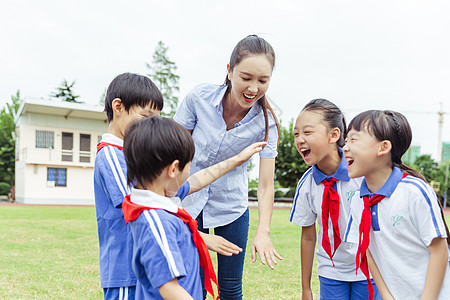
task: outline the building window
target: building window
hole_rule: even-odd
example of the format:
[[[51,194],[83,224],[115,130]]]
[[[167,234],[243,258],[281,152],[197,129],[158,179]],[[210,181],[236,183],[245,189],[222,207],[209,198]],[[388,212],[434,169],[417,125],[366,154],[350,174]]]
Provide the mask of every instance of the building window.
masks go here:
[[[52,131],[48,131],[36,130],[36,148],[49,148],[53,149],[54,147],[54,132]]]
[[[91,152],[90,154],[91,144],[91,136],[88,134],[80,134],[80,154],[79,161],[82,162],[90,162],[90,158]]]
[[[62,161],[72,161],[73,159],[73,133],[66,132],[62,132]]]
[[[47,168],[47,182],[48,186],[59,186],[66,187],[67,185],[67,169],[65,168]]]

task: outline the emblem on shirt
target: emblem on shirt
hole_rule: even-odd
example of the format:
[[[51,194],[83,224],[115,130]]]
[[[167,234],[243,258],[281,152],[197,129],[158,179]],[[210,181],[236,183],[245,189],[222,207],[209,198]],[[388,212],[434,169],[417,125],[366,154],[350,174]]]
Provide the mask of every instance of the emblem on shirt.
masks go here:
[[[347,199],[347,201],[350,201],[353,196],[354,196],[355,192],[356,191],[351,191],[353,190],[349,191],[346,193]]]
[[[401,223],[401,221],[403,217],[399,215],[394,215],[396,216],[392,216],[392,222],[393,222],[392,224],[394,227],[400,225]]]

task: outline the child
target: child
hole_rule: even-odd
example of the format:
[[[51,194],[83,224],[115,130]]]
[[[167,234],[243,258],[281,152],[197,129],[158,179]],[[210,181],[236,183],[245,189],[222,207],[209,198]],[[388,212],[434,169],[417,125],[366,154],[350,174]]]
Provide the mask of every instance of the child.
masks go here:
[[[348,135],[344,151],[348,164],[348,173],[351,178],[365,176],[360,189],[351,205],[351,216],[345,240],[359,241],[356,263],[361,266],[361,272],[368,274],[367,262],[383,299],[450,299],[450,268],[448,260],[448,248],[446,238],[448,233],[440,206],[434,192],[420,173],[402,164],[401,158],[410,145],[412,137],[411,129],[405,117],[398,112],[373,110],[361,113],[350,122]]]
[[[127,173],[125,159],[123,152],[123,138],[125,130],[129,124],[137,120],[159,114],[163,106],[163,99],[159,90],[148,77],[130,73],[124,73],[116,77],[111,83],[108,88],[105,101],[105,111],[108,117],[109,124],[108,133],[104,134],[97,148],[98,152],[96,157],[94,173],[94,187],[99,240],[101,287],[103,288],[105,299],[134,299],[134,293],[136,282],[136,278],[131,267],[132,251],[132,239],[129,227],[125,225],[121,205],[125,196],[129,194],[129,188],[126,181]],[[212,181],[245,161],[263,145],[256,143],[243,151],[244,158],[239,155],[221,163],[200,171],[191,177],[187,192],[191,193],[201,188],[206,179]],[[207,245],[210,249],[227,256],[240,253],[242,249],[218,236],[205,235],[204,238]]]
[[[301,250],[302,299],[312,299],[311,282],[311,277],[316,241],[316,218],[319,226],[319,244],[316,252],[318,263],[318,271],[320,286],[320,299],[367,299],[368,295],[365,277],[361,274],[355,277],[355,259],[357,244],[345,243],[341,241],[349,216],[351,200],[361,181],[360,179],[349,179],[347,172],[347,165],[340,147],[344,145],[346,130],[345,120],[342,113],[338,107],[326,99],[316,99],[309,102],[303,109],[296,121],[294,129],[295,146],[307,165],[312,167],[305,172],[298,184],[290,217],[290,221],[302,227]]]
[[[121,207],[124,197],[130,193],[126,181],[126,165],[123,153],[123,138],[126,127],[133,121],[158,114],[163,107],[163,98],[157,87],[148,77],[130,73],[124,73],[116,77],[110,84],[107,91],[105,101],[105,110],[109,123],[108,133],[104,134],[101,141],[97,147],[98,151],[95,162],[94,177],[95,205],[98,225],[100,276],[105,299],[134,299],[134,287],[136,283],[136,278],[131,267],[132,249],[132,239],[129,229],[125,224]]]
[[[133,268],[138,279],[136,290],[136,298],[149,299],[203,299],[202,285],[200,279],[200,265],[204,271],[206,290],[214,296],[210,280],[217,281],[208,252],[197,229],[197,223],[181,206],[180,198],[184,199],[190,189],[179,189],[181,184],[186,181],[190,171],[190,166],[194,153],[194,144],[190,133],[174,121],[166,118],[153,117],[132,124],[127,132],[124,144],[124,152],[127,164],[128,182],[134,186],[122,205],[126,222],[130,222],[133,239]],[[202,187],[213,181],[198,175],[197,184]],[[248,153],[247,157],[243,158],[240,163],[245,162],[255,151],[249,147],[241,153]],[[258,143],[258,151],[262,151],[261,146],[266,143]],[[179,197],[174,197],[177,192]]]

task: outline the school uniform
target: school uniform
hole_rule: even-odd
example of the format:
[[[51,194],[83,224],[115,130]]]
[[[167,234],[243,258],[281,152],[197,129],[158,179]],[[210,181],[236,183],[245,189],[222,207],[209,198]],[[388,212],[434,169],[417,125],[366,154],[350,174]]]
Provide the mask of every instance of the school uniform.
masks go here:
[[[371,222],[369,250],[390,292],[395,299],[419,299],[423,291],[430,254],[428,247],[434,238],[446,238],[446,233],[444,223],[441,216],[440,208],[433,190],[426,182],[411,175],[404,177],[404,173],[395,166],[387,182],[375,193],[386,197],[371,207]],[[364,205],[362,197],[375,195],[368,190],[365,179],[351,204],[351,217],[349,221],[345,240],[355,242],[359,241],[359,226]],[[450,299],[450,266],[447,261],[447,269],[444,281],[438,299]]]
[[[195,299],[203,299],[202,285],[200,275],[199,254],[193,240],[192,233],[187,226],[178,216],[174,215],[181,206],[180,197],[167,198],[147,190],[139,190],[133,188],[130,197],[130,202],[153,209],[144,209],[137,218],[129,223],[134,240],[132,265],[138,280],[136,288],[136,299],[163,299],[158,291],[160,287],[175,278],[179,279],[178,284],[182,287]],[[189,192],[188,188],[185,193],[178,193],[182,198]]]
[[[291,222],[300,226],[305,227],[313,225],[318,222],[317,248],[316,252],[317,264],[317,271],[320,282],[324,284],[321,288],[321,299],[329,297],[332,299],[338,299],[336,292],[336,287],[332,287],[334,281],[337,286],[346,282],[358,282],[367,289],[365,277],[362,273],[355,274],[356,268],[355,258],[358,245],[354,243],[343,242],[345,230],[350,216],[350,203],[355,200],[354,196],[359,188],[362,178],[350,179],[347,170],[347,163],[342,154],[342,150],[338,149],[341,156],[341,161],[338,168],[334,174],[330,176],[323,174],[316,165],[313,166],[304,173],[297,186],[293,204],[289,218]],[[331,178],[338,179],[332,186],[339,196],[339,211],[338,224],[341,242],[335,250],[334,244],[334,233],[333,228],[331,216],[328,221],[328,235],[331,248],[332,260],[322,245],[324,225],[322,221],[322,212],[323,196],[325,189],[324,180],[328,180]]]
[[[123,151],[123,140],[109,133],[102,135],[100,146],[95,159],[94,178],[95,203],[98,229],[99,245],[99,255],[101,286],[104,290],[105,295],[105,299],[123,299],[133,299],[136,278],[130,264],[132,255],[132,237],[128,226],[126,226],[121,207],[124,198],[129,192],[126,176],[126,166],[125,157]],[[118,290],[111,292],[107,290],[110,288]]]

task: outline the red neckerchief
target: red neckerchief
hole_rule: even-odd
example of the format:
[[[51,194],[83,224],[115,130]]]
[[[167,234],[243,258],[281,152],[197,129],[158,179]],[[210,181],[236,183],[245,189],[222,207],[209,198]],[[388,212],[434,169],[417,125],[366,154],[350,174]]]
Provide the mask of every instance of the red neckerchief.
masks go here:
[[[191,232],[192,232],[193,240],[199,254],[200,265],[204,272],[204,282],[206,291],[210,293],[214,299],[219,299],[219,290],[217,298],[215,298],[213,289],[211,281],[215,283],[218,290],[218,282],[207,247],[204,241],[198,231],[197,221],[192,218],[187,211],[182,208],[178,208],[177,213],[169,212],[179,217],[183,222],[187,224]],[[157,209],[153,208],[136,204],[130,201],[130,195],[126,195],[124,200],[122,204],[122,208],[124,216],[126,223],[137,219],[142,211],[150,209]]]
[[[330,258],[334,267],[334,263],[332,258],[341,242],[338,220],[339,218],[339,196],[337,192],[333,187],[333,184],[338,180],[334,178],[325,179],[321,182],[324,184],[325,188],[323,195],[322,206],[322,223],[323,229],[322,246]],[[331,217],[333,227],[334,245],[334,250],[331,254],[331,247],[330,240],[328,234],[328,225],[329,217]]]
[[[111,146],[121,149],[119,150],[123,150],[123,147],[118,145],[113,144],[104,142],[101,142],[97,144],[97,154],[100,150],[101,149],[106,146]]]
[[[369,293],[369,299],[373,299],[374,293],[373,287],[370,278],[366,253],[370,242],[371,215],[371,207],[376,204],[380,202],[386,196],[375,194],[370,198],[367,196],[363,196],[364,208],[362,213],[361,222],[359,228],[359,243],[357,252],[356,257],[356,273],[360,266],[362,273],[366,276],[368,285]],[[404,173],[402,179],[408,175]]]

